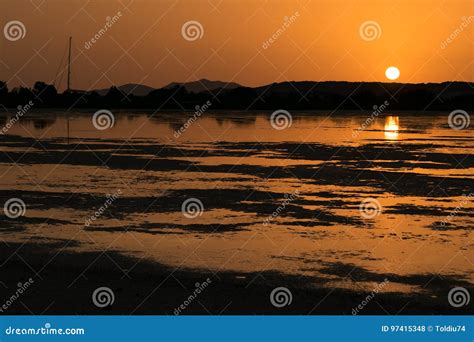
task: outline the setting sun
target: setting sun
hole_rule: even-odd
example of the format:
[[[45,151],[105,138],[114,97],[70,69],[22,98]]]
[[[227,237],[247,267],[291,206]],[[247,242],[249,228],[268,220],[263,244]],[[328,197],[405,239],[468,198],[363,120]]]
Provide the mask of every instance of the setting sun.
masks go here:
[[[398,79],[399,75],[400,77],[400,72],[398,68],[392,66],[388,68],[387,67],[385,74],[387,78],[387,79],[394,80]]]

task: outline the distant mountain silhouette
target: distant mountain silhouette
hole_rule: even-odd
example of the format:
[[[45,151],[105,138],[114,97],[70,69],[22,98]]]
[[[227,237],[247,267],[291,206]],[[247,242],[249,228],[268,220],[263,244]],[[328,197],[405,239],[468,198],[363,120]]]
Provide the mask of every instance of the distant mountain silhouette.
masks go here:
[[[144,96],[148,95],[151,91],[155,90],[156,89],[145,85],[137,84],[129,83],[131,84],[127,84],[117,87],[121,92],[127,95]],[[99,95],[104,96],[109,92],[110,88],[105,89],[95,90]]]
[[[193,93],[199,93],[205,91],[213,91],[219,89],[234,89],[242,86],[238,84],[232,82],[212,81],[205,79],[200,79],[202,80],[183,83],[173,82],[162,88],[165,89],[169,89],[181,86],[188,92]],[[117,88],[119,91],[127,95],[141,96],[145,96],[157,89],[145,85],[129,83],[118,87]],[[105,96],[109,92],[110,88],[101,89],[90,91],[90,93],[95,92],[101,96]]]
[[[242,86],[232,82],[212,81],[205,79],[200,79],[202,80],[183,83],[172,82],[163,88],[170,89],[179,86],[184,87],[188,92],[195,93],[199,93],[205,91],[212,91],[218,89],[228,89],[226,90],[238,88]]]
[[[40,81],[36,82],[33,88],[20,87],[10,90],[5,82],[0,81],[0,107],[12,108],[25,105],[29,101],[34,101],[34,108],[152,108],[156,110],[196,110],[196,106],[202,106],[207,103],[212,103],[208,107],[212,110],[275,110],[279,109],[292,110],[373,110],[383,104],[387,111],[402,110],[418,110],[422,111],[435,110],[451,111],[457,109],[474,110],[474,83],[462,82],[452,82],[417,84],[365,82],[316,82],[310,81],[274,83],[256,88],[240,86],[235,83],[228,83],[217,81],[202,80],[188,83],[172,83],[165,87],[157,89],[141,85],[129,84],[118,87],[113,86],[106,90],[90,91],[70,91],[58,94],[54,86]]]

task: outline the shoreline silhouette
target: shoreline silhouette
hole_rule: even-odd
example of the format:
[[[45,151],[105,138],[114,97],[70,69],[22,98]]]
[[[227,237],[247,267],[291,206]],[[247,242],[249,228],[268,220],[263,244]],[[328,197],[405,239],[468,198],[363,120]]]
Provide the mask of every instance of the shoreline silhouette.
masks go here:
[[[146,86],[129,84],[117,87],[113,86],[108,89],[87,91],[69,90],[59,93],[55,86],[41,81],[36,82],[32,88],[20,87],[9,89],[5,82],[0,81],[0,104],[5,108],[13,108],[24,105],[32,101],[35,108],[67,109],[90,108],[152,109],[175,110],[193,110],[207,103],[212,103],[210,110],[274,110],[280,108],[288,110],[329,110],[333,111],[356,110],[373,110],[383,104],[390,110],[450,111],[455,109],[474,110],[474,82],[451,82],[418,84],[367,82],[314,82],[310,81],[274,83],[258,87],[247,87],[236,84],[216,81],[201,80],[187,83],[172,83],[162,88],[155,89]]]

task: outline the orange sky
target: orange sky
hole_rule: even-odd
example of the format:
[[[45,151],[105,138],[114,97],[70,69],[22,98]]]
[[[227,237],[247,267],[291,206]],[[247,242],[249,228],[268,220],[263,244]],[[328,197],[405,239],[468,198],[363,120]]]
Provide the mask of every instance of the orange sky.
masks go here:
[[[108,87],[112,84],[139,83],[157,87],[176,81],[182,82],[203,78],[227,81],[253,86],[288,80],[388,81],[384,75],[385,69],[393,64],[401,70],[400,82],[440,82],[449,80],[474,81],[474,1],[470,0],[312,0],[259,1],[255,0],[93,0],[1,0],[0,5],[1,28],[11,20],[20,20],[26,28],[26,37],[17,41],[10,41],[0,36],[0,79],[8,81],[10,87],[20,84],[31,86],[37,79],[51,82],[54,78],[66,47],[68,36],[74,36],[72,87],[78,89],[95,89]],[[203,28],[202,38],[189,42],[183,38],[181,30],[184,23],[191,20],[199,21]],[[361,38],[359,28],[365,21],[376,21],[380,27],[379,37],[369,42]],[[106,24],[106,17],[116,15],[119,11],[123,14],[89,50],[83,46]],[[296,19],[264,50],[263,45],[283,25],[285,18],[293,15]],[[446,45],[446,39],[454,32],[454,39]],[[455,33],[461,26],[462,32]]]

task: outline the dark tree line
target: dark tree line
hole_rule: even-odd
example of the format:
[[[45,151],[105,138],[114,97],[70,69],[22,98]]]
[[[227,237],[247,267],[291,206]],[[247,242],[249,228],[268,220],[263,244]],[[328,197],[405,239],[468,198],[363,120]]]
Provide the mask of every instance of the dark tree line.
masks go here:
[[[33,88],[19,87],[9,90],[5,82],[0,81],[0,104],[8,108],[15,108],[33,100],[35,108],[138,108],[173,110],[192,110],[210,101],[212,110],[273,110],[277,109],[298,110],[371,110],[387,101],[389,110],[448,110],[459,109],[470,110],[474,109],[474,83],[458,82],[435,84],[412,84],[345,82],[294,82],[276,83],[257,88],[243,87],[232,89],[220,89],[198,93],[188,92],[184,86],[178,86],[153,90],[147,96],[137,96],[125,93],[113,85],[103,97],[98,92],[67,91],[59,94],[54,86],[39,81],[34,84]]]

